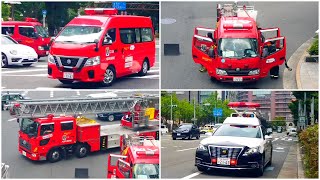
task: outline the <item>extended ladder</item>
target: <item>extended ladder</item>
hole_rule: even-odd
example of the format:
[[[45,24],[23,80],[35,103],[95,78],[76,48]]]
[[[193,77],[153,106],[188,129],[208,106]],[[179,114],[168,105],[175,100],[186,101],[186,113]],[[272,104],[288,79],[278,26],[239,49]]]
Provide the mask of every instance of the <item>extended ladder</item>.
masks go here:
[[[142,95],[138,96],[128,96],[108,98],[74,98],[70,99],[66,98],[56,99],[27,100],[22,100],[12,106],[10,113],[13,117],[20,118],[33,118],[44,117],[50,114],[57,116],[62,114],[69,115],[94,114],[101,113],[129,112],[133,112],[135,107],[138,103],[144,109],[150,106],[154,106],[159,104],[159,99],[158,95]]]

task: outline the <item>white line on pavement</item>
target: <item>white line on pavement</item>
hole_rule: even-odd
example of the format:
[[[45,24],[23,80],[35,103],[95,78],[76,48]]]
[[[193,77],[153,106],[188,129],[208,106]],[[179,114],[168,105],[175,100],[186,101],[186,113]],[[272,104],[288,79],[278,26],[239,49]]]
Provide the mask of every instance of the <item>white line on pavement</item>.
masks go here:
[[[284,152],[286,151],[276,150],[272,150],[275,152]]]
[[[8,121],[14,121],[18,119],[15,118],[11,118],[13,119],[9,119]]]
[[[168,148],[166,147],[160,147],[163,148]]]
[[[276,138],[271,142],[273,142],[279,139],[280,138]]]
[[[144,79],[155,78],[159,78],[159,75],[148,75],[146,76],[138,76],[130,77],[128,78],[133,78]]]
[[[50,91],[50,96],[52,99],[54,95],[54,91]]]
[[[278,150],[283,150],[285,148],[279,147],[275,148]]]
[[[285,138],[280,139],[283,140],[285,140]]]
[[[292,138],[289,138],[288,141],[292,141]]]
[[[203,172],[196,172],[194,173],[189,175],[182,178],[183,179],[190,179],[201,174]]]
[[[176,152],[180,152],[190,150],[196,149],[198,147],[193,147],[195,148],[190,148],[178,150],[176,150]]]
[[[76,93],[79,97],[80,94],[80,91],[78,90],[77,89]]]
[[[10,71],[2,72],[2,74],[18,73],[28,72],[43,71],[48,69],[31,69],[29,70],[22,70]]]

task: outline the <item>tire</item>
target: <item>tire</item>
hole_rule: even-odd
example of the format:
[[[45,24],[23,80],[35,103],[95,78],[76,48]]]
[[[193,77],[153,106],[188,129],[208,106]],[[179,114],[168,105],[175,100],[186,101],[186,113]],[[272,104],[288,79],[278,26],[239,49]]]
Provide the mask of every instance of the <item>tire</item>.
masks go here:
[[[176,137],[172,137],[173,140],[176,140]]]
[[[76,148],[76,149],[75,153],[78,158],[82,158],[87,156],[88,154],[89,149],[88,149],[87,145],[83,144],[78,144]]]
[[[115,117],[114,119],[114,115],[109,115],[108,117],[108,121],[112,122],[113,120],[114,122]]]
[[[270,71],[270,77],[274,79],[278,79],[279,77],[279,66],[277,66],[273,67]]]
[[[101,82],[103,86],[111,86],[114,81],[115,81],[116,77],[116,73],[115,69],[111,66],[112,67],[108,67],[106,70],[106,72],[105,72],[103,81]]]
[[[188,139],[191,140],[192,138],[192,134],[190,132]]]
[[[267,165],[267,166],[271,166],[272,165],[272,161],[273,149],[271,149],[270,159]]]
[[[33,64],[23,64],[24,67],[28,67],[32,65]]]
[[[260,166],[259,164],[259,169],[256,170],[255,173],[256,176],[259,177],[263,176],[264,170],[264,157],[263,155],[261,162]]]
[[[203,172],[207,171],[207,168],[202,166],[197,166],[198,171]]]
[[[147,73],[149,68],[149,64],[147,60],[144,60],[142,64],[141,69],[138,74],[141,76],[145,76]]]
[[[200,134],[198,134],[196,138],[197,139],[201,138],[200,137]]]
[[[1,65],[2,63],[2,68],[4,68],[8,67],[8,60],[7,56],[3,53],[2,54],[2,61]]]
[[[47,159],[52,163],[53,163],[57,162],[61,160],[61,155],[62,155],[61,151],[57,148],[53,148],[55,149],[51,149],[47,155]]]
[[[59,81],[63,84],[72,84],[73,82],[73,80],[67,80],[59,79]]]

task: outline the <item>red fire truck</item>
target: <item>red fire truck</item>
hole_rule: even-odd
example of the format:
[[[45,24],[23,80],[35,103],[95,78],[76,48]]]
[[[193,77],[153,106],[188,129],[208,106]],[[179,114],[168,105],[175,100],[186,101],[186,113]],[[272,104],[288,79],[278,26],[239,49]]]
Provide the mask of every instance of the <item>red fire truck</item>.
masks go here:
[[[32,47],[35,50],[39,57],[48,55],[49,49],[50,38],[48,34],[44,28],[43,27],[41,23],[39,23],[37,19],[33,18],[25,18],[25,21],[2,21],[1,24],[1,29],[2,34],[8,35],[10,36],[19,43],[25,45]]]
[[[48,58],[48,72],[49,78],[56,79],[65,84],[70,84],[75,81],[88,82],[100,82],[105,86],[109,86],[118,78],[128,75],[137,73],[142,76],[146,75],[148,70],[155,65],[155,41],[153,28],[151,18],[139,16],[121,15],[116,15],[118,10],[105,8],[105,9],[97,8],[99,9],[85,9],[86,15],[77,17],[70,21],[57,36],[52,44]]]
[[[200,64],[206,68],[209,75],[212,79],[225,82],[244,82],[255,81],[265,77],[269,74],[273,78],[279,78],[279,66],[283,64],[290,70],[286,63],[286,41],[285,37],[281,36],[279,28],[269,28],[263,29],[259,27],[256,22],[257,11],[255,10],[253,6],[245,6],[241,7],[234,4],[226,4],[222,5],[218,4],[217,9],[217,19],[216,28],[214,29],[199,27],[195,27],[192,43],[192,55],[194,62]]]
[[[48,160],[51,162],[57,162],[62,158],[74,154],[80,158],[87,156],[88,153],[107,149],[111,148],[120,147],[120,140],[122,135],[136,133],[142,136],[151,136],[157,139],[159,138],[159,126],[144,126],[144,129],[140,128],[138,132],[125,128],[118,124],[102,126],[95,121],[81,116],[81,114],[94,114],[104,112],[133,112],[137,104],[141,104],[138,106],[148,107],[148,101],[156,97],[146,96],[148,97],[124,97],[91,99],[85,98],[68,99],[30,100],[26,100],[20,101],[11,108],[10,112],[12,116],[16,117],[20,125],[19,138],[19,152],[28,158],[35,161],[44,160]],[[74,116],[66,116],[60,114],[71,114]]]
[[[154,137],[146,136],[129,135],[122,137],[121,146],[121,155],[109,154],[108,159],[108,167],[107,178],[135,178],[139,179],[154,178],[159,179],[159,141],[155,140]]]

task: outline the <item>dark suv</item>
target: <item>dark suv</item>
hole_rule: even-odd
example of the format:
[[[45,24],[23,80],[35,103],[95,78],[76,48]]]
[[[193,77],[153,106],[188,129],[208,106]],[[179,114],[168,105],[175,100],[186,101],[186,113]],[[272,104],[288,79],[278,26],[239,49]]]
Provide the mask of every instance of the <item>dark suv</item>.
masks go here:
[[[172,135],[172,139],[175,140],[177,139],[175,138],[179,138],[186,139],[184,138],[192,139],[193,137],[197,137],[195,138],[198,139],[200,138],[200,132],[199,128],[195,125],[191,124],[181,124],[177,129],[173,130]]]

